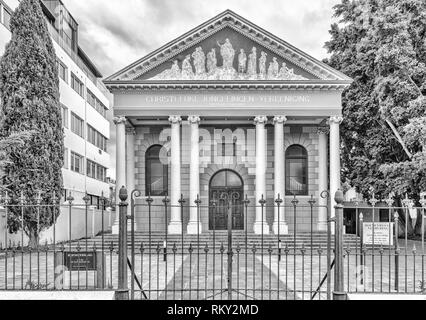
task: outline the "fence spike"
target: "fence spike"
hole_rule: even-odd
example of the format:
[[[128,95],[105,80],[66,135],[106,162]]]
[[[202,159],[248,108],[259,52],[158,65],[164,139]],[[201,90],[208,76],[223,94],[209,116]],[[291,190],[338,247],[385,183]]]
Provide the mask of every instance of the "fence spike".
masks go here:
[[[294,207],[299,203],[299,200],[297,198],[295,194],[294,197],[292,201],[290,202],[292,203]]]
[[[308,202],[310,205],[311,206],[313,207],[315,205],[316,201],[314,198],[314,195],[311,195],[311,197],[309,201]]]

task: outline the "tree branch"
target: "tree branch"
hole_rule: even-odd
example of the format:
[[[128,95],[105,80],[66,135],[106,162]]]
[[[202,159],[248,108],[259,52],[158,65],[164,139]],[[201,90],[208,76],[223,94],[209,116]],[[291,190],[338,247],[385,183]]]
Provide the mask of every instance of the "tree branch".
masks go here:
[[[385,120],[386,122],[389,126],[393,132],[401,146],[402,146],[405,152],[409,158],[410,160],[413,157],[411,153],[408,149],[401,136],[394,125],[393,124],[390,120],[386,119]]]
[[[424,96],[420,88],[414,81],[411,76],[407,74],[407,76],[409,80],[413,85],[414,86],[421,97]]]

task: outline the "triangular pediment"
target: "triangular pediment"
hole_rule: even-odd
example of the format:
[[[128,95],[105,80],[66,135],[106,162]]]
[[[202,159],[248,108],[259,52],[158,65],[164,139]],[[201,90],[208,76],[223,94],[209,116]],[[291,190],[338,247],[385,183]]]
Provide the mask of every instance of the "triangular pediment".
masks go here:
[[[275,81],[340,81],[348,81],[350,78],[308,55],[229,10],[228,10],[150,54],[108,78],[105,82],[112,81],[160,82],[164,81],[173,82],[197,80],[202,81],[260,81],[264,80]]]

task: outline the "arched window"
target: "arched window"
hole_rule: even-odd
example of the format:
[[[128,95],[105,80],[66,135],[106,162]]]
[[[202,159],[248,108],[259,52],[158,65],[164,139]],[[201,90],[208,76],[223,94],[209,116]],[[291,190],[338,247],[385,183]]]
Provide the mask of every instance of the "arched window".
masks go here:
[[[293,145],[288,148],[286,152],[286,195],[308,195],[308,155],[307,150],[303,147],[299,145]]]
[[[154,145],[147,150],[145,158],[146,162],[146,169],[145,173],[146,181],[146,196],[166,196],[168,189],[168,165],[161,162],[160,157],[160,153],[163,148],[161,145]]]

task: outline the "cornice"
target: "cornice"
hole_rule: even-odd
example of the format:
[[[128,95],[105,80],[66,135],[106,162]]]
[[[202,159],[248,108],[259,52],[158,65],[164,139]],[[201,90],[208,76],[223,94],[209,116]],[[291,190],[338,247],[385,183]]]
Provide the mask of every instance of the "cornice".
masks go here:
[[[350,81],[302,81],[274,81],[270,82],[266,81],[252,81],[248,82],[228,81],[212,82],[214,81],[187,81],[171,82],[165,81],[157,82],[135,81],[106,81],[105,83],[111,92],[127,92],[132,93],[140,91],[142,92],[149,91],[189,91],[204,90],[208,91],[225,90],[241,91],[258,90],[302,90],[325,91],[342,91],[350,85]]]

